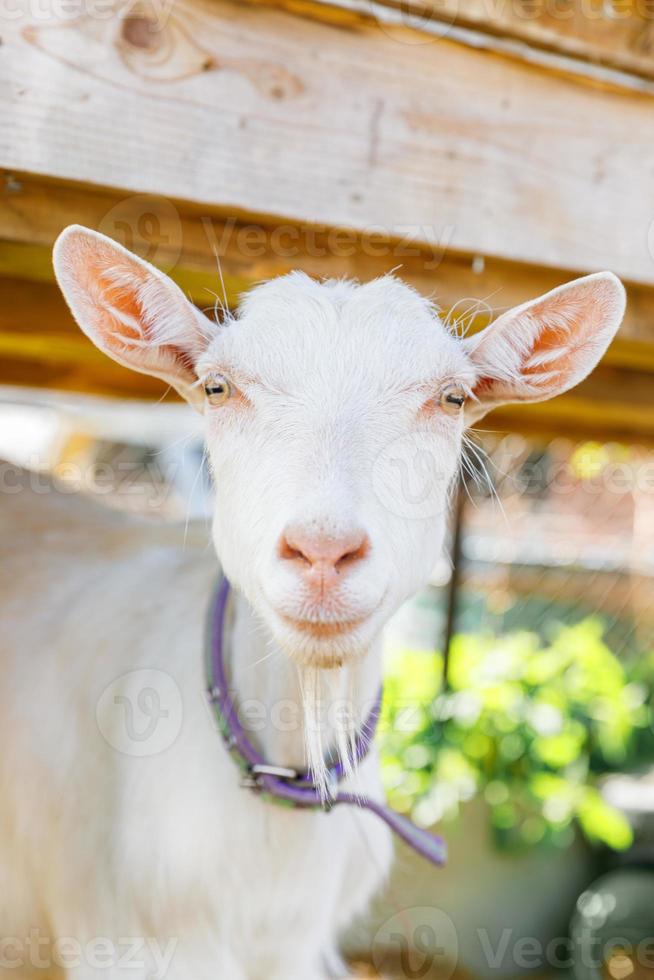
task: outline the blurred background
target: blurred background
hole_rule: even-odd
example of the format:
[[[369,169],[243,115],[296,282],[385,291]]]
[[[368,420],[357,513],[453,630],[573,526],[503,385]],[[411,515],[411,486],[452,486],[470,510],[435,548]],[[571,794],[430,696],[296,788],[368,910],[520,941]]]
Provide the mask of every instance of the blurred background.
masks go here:
[[[352,924],[345,947],[361,977],[510,977],[559,975],[610,980],[654,976],[654,102],[654,8],[637,0],[379,0],[79,0],[68,5],[24,0],[2,6],[0,173],[0,458],[53,477],[63,493],[91,492],[107,506],[136,511],[149,521],[207,521],[212,500],[199,420],[157,381],[129,373],[99,354],[76,328],[53,281],[49,250],[60,229],[75,221],[100,230],[168,272],[202,310],[218,318],[252,283],[299,267],[314,276],[353,276],[365,281],[392,269],[433,300],[459,332],[479,330],[501,311],[586,272],[608,267],[624,278],[630,299],[625,323],[601,365],[579,388],[549,404],[501,409],[474,432],[455,498],[448,547],[427,588],[400,611],[386,632],[387,687],[380,737],[384,779],[391,804],[425,827],[439,824],[450,842],[450,864],[437,873],[400,847],[392,880],[367,922]],[[1,470],[1,490],[12,493],[10,470]],[[411,490],[421,497],[419,466]]]

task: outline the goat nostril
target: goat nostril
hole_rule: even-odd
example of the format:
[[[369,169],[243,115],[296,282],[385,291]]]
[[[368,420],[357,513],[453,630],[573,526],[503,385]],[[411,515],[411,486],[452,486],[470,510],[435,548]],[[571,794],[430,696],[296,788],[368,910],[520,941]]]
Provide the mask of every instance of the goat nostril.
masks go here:
[[[280,542],[279,551],[279,557],[284,560],[295,561],[299,560],[308,565],[311,565],[311,561],[299,548],[295,547],[288,541],[286,537],[283,537]]]
[[[338,571],[365,558],[369,550],[369,542],[366,538],[356,547],[343,554],[335,563],[335,568]]]

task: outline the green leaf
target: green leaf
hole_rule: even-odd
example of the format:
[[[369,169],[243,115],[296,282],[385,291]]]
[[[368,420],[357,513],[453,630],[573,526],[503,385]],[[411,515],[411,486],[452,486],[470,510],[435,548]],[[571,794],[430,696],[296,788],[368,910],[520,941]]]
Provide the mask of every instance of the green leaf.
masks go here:
[[[597,790],[591,787],[587,787],[578,809],[578,814],[581,826],[585,833],[591,838],[607,845],[615,850],[626,850],[633,842],[633,832],[631,826],[625,816],[620,811],[608,804]]]

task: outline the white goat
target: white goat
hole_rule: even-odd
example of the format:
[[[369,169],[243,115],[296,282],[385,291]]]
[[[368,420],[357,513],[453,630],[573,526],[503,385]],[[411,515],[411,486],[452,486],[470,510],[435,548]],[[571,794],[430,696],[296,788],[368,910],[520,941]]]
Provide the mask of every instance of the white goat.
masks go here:
[[[168,977],[172,980],[317,980],[328,975],[325,963],[340,929],[362,910],[389,870],[392,848],[388,828],[368,812],[338,806],[329,812],[283,808],[242,787],[242,775],[221,742],[205,697],[205,619],[217,577],[216,563],[201,544],[183,543],[182,533],[106,512],[90,502],[5,483],[2,503],[0,758],[0,974],[15,977]],[[333,742],[347,755],[346,727],[328,712],[318,729],[319,708],[350,699],[359,724],[381,685],[379,632],[393,611],[425,582],[442,548],[448,489],[458,468],[464,427],[499,402],[544,400],[573,386],[595,366],[618,328],[624,311],[624,289],[610,272],[587,276],[505,314],[479,335],[463,341],[447,331],[429,303],[391,275],[366,284],[313,281],[298,272],[258,286],[246,296],[237,316],[219,327],[202,316],[166,276],[98,233],[72,226],[58,239],[53,256],[57,278],[77,322],[99,348],[123,365],[165,379],[205,416],[207,445],[217,488],[213,537],[222,568],[234,587],[227,644],[231,683],[241,704],[256,705],[253,737],[268,762],[297,769],[312,763],[319,785],[329,795],[321,753]],[[175,730],[155,754],[123,745],[127,709],[148,711],[143,694],[160,696],[159,717]],[[378,800],[382,796],[373,752],[356,772],[356,791]],[[403,470],[418,452],[426,487],[419,497],[404,494]]]

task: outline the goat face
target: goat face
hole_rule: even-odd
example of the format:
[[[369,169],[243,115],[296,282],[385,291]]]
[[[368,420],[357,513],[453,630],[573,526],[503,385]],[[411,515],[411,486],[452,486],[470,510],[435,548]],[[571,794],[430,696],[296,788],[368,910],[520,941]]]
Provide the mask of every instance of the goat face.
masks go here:
[[[196,367],[207,390],[207,443],[216,479],[215,543],[228,576],[241,587],[286,651],[303,661],[323,665],[339,664],[363,653],[389,614],[428,577],[441,548],[448,490],[458,465],[463,429],[463,399],[474,383],[475,370],[463,347],[440,324],[428,304],[407,286],[389,277],[361,286],[345,283],[315,283],[303,274],[291,274],[254,289],[245,300],[237,319],[220,329]]]
[[[593,368],[618,328],[624,309],[624,289],[610,272],[587,276],[506,313],[480,334],[464,342],[449,333],[427,301],[391,275],[364,285],[341,282],[317,283],[297,272],[259,286],[246,296],[237,315],[218,327],[200,314],[166,276],[101,235],[73,225],[61,235],[55,247],[55,272],[78,324],[104,352],[129,367],[166,379],[205,415],[207,444],[217,487],[213,538],[227,576],[245,593],[280,645],[298,662],[330,668],[361,657],[391,612],[426,580],[442,548],[449,489],[458,468],[464,427],[498,402],[542,400],[573,386]]]

